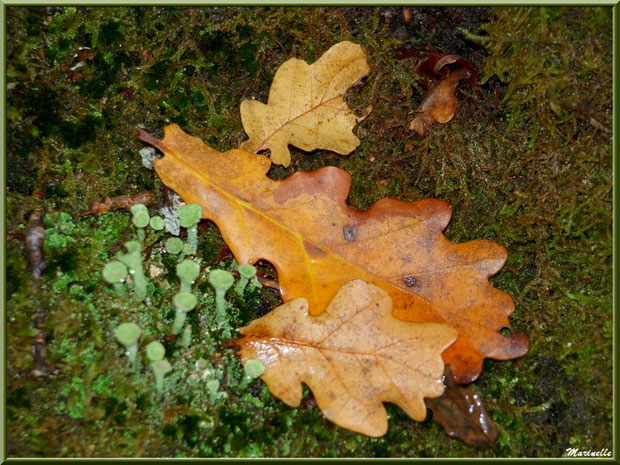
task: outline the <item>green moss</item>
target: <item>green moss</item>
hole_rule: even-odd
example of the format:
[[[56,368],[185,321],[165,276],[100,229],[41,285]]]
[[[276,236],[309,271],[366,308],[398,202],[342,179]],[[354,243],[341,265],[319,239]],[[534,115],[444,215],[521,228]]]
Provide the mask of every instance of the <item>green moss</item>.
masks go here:
[[[47,210],[45,253],[48,266],[38,286],[29,274],[23,241],[13,240],[7,244],[7,407],[9,456],[174,456],[178,457],[337,456],[421,457],[560,456],[568,446],[592,449],[611,448],[612,422],[611,142],[605,128],[611,129],[611,8],[413,8],[414,19],[406,24],[397,8],[244,8],[66,7],[52,12],[40,7],[7,7],[7,228],[19,232],[29,211],[40,206]],[[168,331],[174,315],[171,299],[180,286],[174,272],[178,258],[164,252],[165,235],[149,235],[150,265],[163,270],[150,287],[146,305],[118,298],[101,279],[100,270],[134,234],[129,212],[115,211],[96,217],[77,217],[94,199],[161,188],[155,173],[142,167],[133,128],[139,124],[156,134],[171,121],[220,150],[235,148],[245,139],[239,116],[240,100],[250,98],[266,101],[276,68],[293,55],[313,62],[331,45],[343,39],[360,43],[369,55],[373,70],[361,86],[350,91],[347,99],[356,110],[372,103],[374,112],[354,130],[363,142],[348,158],[321,151],[309,154],[293,149],[291,168],[273,167],[268,176],[280,180],[295,172],[334,164],[352,173],[351,207],[363,209],[387,195],[408,201],[435,195],[453,204],[453,218],[445,234],[455,242],[490,238],[508,247],[508,262],[492,283],[515,298],[514,329],[530,335],[531,351],[521,362],[485,361],[483,376],[473,385],[501,430],[497,450],[476,450],[449,438],[431,418],[416,425],[397,407],[386,405],[391,424],[386,437],[371,439],[337,427],[325,419],[305,387],[302,405],[294,410],[273,397],[259,379],[242,388],[243,368],[214,326],[214,297],[204,272],[193,285],[200,303],[187,317],[195,342],[184,348]],[[482,88],[458,90],[459,109],[450,124],[435,125],[424,140],[406,128],[426,90],[412,79],[410,61],[393,59],[398,46],[426,47],[467,57],[481,71]],[[144,359],[132,376],[112,331],[121,321],[133,321],[144,329],[141,346],[161,339],[173,366],[160,398],[153,392],[152,376]],[[276,292],[265,288],[228,295],[232,333],[280,304]],[[48,359],[57,372],[43,381],[30,379],[33,317],[38,307],[47,308]],[[200,230],[196,259],[207,268],[225,245],[215,226]],[[215,396],[207,387],[208,381],[220,382]],[[217,265],[232,270],[230,260]]]

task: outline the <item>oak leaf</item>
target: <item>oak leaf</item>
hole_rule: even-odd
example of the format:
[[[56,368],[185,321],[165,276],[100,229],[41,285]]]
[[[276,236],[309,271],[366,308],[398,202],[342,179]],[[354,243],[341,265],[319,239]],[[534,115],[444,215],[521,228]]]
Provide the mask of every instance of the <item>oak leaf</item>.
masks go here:
[[[243,127],[250,138],[239,147],[250,152],[257,152],[270,149],[272,163],[289,166],[291,160],[288,145],[290,144],[307,151],[319,148],[333,151],[342,154],[348,154],[358,146],[360,141],[352,132],[352,128],[366,116],[357,117],[344,101],[345,92],[370,72],[365,52],[359,45],[348,42],[342,42],[333,46],[312,65],[308,65],[305,61],[293,58],[281,65],[274,78],[267,104],[252,100],[244,100],[240,106]]]
[[[375,284],[388,292],[393,301],[395,317],[405,321],[446,323],[459,331],[459,339],[443,353],[444,361],[451,366],[459,382],[469,382],[478,377],[485,357],[506,360],[524,355],[528,347],[527,338],[519,333],[511,339],[498,333],[503,328],[510,328],[508,317],[515,308],[509,294],[492,287],[487,279],[502,267],[506,258],[506,248],[491,241],[480,240],[457,244],[448,241],[441,232],[451,219],[451,207],[444,201],[430,199],[408,202],[387,198],[378,201],[366,211],[351,210],[346,204],[352,178],[346,171],[330,166],[311,172],[298,172],[283,181],[274,181],[265,176],[271,164],[268,158],[239,150],[219,152],[205,145],[200,139],[187,135],[176,124],[165,127],[165,138],[160,141],[141,131],[140,138],[159,148],[166,155],[155,161],[155,169],[164,183],[179,194],[186,203],[201,204],[204,218],[213,220],[239,263],[254,263],[261,259],[271,262],[277,271],[283,300],[287,302],[297,297],[308,299],[310,315],[317,315],[323,312],[340,287],[350,280],[359,279]]]
[[[379,288],[360,280],[355,280],[343,285],[322,315],[311,317],[308,312],[308,302],[302,298],[294,299],[240,330],[244,337],[236,341],[243,364],[252,359],[262,360],[266,369],[261,377],[274,395],[293,407],[299,406],[302,398],[302,382],[308,385],[314,395],[317,404],[327,418],[342,427],[374,437],[381,436],[387,432],[387,416],[382,402],[391,402],[399,406],[414,420],[421,421],[427,416],[423,397],[440,397],[444,388],[442,380],[443,368],[441,352],[457,338],[456,330],[446,325],[431,323],[407,323],[391,317],[392,306],[390,296]]]

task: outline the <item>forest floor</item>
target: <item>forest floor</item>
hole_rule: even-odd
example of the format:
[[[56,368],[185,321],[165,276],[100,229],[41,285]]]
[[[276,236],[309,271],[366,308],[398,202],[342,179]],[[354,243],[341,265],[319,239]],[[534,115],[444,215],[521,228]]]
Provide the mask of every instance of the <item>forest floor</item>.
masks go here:
[[[612,8],[594,8],[403,8],[75,7],[8,7],[7,12],[7,61],[6,254],[6,376],[7,452],[9,456],[125,457],[300,456],[323,457],[559,457],[569,447],[612,450]],[[423,423],[413,422],[401,409],[388,404],[389,432],[376,440],[339,428],[324,418],[305,387],[302,407],[292,409],[272,396],[261,379],[244,386],[241,363],[217,332],[209,331],[214,297],[204,274],[196,283],[203,309],[188,316],[196,332],[189,348],[164,340],[174,370],[167,376],[164,396],[156,395],[148,368],[131,373],[112,332],[119,322],[132,318],[144,329],[143,342],[157,339],[173,315],[169,298],[178,284],[172,260],[161,250],[161,236],[152,236],[151,268],[150,306],[118,299],[101,277],[101,268],[134,234],[129,213],[121,210],[98,216],[79,217],[95,199],[155,190],[154,211],[164,203],[162,183],[154,172],[142,166],[135,126],[139,125],[159,137],[165,125],[175,123],[220,151],[237,147],[245,138],[238,108],[243,99],[266,101],[276,67],[293,56],[312,63],[333,44],[346,40],[360,44],[369,55],[372,72],[348,94],[349,105],[358,110],[372,103],[373,113],[355,129],[362,145],[347,157],[323,151],[307,153],[293,149],[290,168],[273,167],[268,176],[280,180],[295,172],[335,164],[352,174],[351,208],[364,209],[385,196],[409,201],[433,196],[451,203],[454,216],[444,234],[454,242],[488,238],[507,247],[509,254],[505,267],[491,282],[514,297],[513,328],[530,336],[530,352],[519,361],[485,361],[482,376],[469,386],[478,391],[500,431],[496,449],[475,449],[447,436],[430,414]],[[457,114],[448,124],[435,124],[423,139],[407,127],[425,91],[412,74],[413,60],[394,58],[402,47],[461,55],[478,68],[481,86],[459,88]],[[267,287],[242,296],[231,295],[231,323],[236,330],[280,304],[278,292]],[[45,208],[45,269],[39,282],[32,277],[22,235],[30,211]],[[52,370],[47,376],[32,378],[33,319],[38,311],[46,314],[47,360]],[[204,268],[213,262],[225,245],[214,224],[202,222],[197,256]],[[206,388],[206,379],[218,379],[222,395],[215,395]],[[229,257],[217,265],[227,269],[234,265]]]

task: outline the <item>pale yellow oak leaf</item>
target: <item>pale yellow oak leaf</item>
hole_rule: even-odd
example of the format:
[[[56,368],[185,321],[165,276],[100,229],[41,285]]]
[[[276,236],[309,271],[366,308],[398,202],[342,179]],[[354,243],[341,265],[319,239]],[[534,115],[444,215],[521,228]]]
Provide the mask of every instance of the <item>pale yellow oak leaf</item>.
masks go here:
[[[353,127],[366,116],[358,117],[344,101],[345,92],[368,74],[370,70],[365,52],[359,45],[344,41],[333,46],[311,65],[302,60],[293,58],[281,65],[274,77],[267,104],[252,100],[246,100],[241,103],[242,124],[249,137],[239,148],[254,153],[270,149],[272,163],[289,166],[291,160],[288,144],[293,145],[303,150],[326,149],[341,154],[348,154],[358,146],[360,141],[352,132]]]
[[[432,398],[440,396],[445,388],[442,379],[444,367],[441,353],[456,340],[457,330],[445,324],[403,322],[392,317],[392,301],[388,294],[378,287],[361,280],[355,280],[343,285],[326,310],[320,316],[309,316],[307,300],[300,298],[292,300],[240,330],[244,337],[234,342],[240,347],[240,355],[244,364],[249,360],[261,360],[266,367],[261,377],[272,393],[290,406],[299,406],[302,396],[302,383],[307,384],[314,394],[318,406],[328,419],[342,427],[374,437],[383,436],[387,431],[387,415],[382,402],[390,402],[400,406],[413,420],[422,421],[426,416],[424,397]]]

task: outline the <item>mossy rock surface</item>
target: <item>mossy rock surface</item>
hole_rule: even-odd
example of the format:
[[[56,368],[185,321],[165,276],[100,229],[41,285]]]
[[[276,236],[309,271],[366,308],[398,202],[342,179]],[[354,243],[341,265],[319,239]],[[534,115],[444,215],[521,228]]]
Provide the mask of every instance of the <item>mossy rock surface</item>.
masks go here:
[[[6,246],[7,446],[8,456],[127,457],[309,456],[314,457],[487,457],[562,456],[568,447],[596,450],[612,447],[612,8],[595,8],[411,8],[406,16],[401,8],[125,7],[7,7],[7,149],[6,170],[7,228],[12,238]],[[387,195],[407,201],[434,196],[450,202],[454,216],[445,234],[455,242],[485,238],[508,247],[508,263],[492,282],[515,298],[514,329],[530,335],[531,352],[519,362],[485,361],[483,375],[471,386],[480,394],[500,430],[497,450],[479,450],[449,438],[431,417],[417,425],[395,406],[387,405],[390,424],[387,436],[375,440],[341,429],[324,419],[306,388],[302,407],[293,410],[272,396],[259,378],[242,389],[243,369],[232,349],[224,345],[214,317],[214,295],[204,272],[192,286],[200,303],[187,319],[193,330],[189,348],[167,335],[174,316],[172,297],[180,287],[174,271],[179,258],[164,252],[165,234],[148,230],[150,284],[147,304],[122,300],[101,278],[102,267],[136,235],[129,212],[113,211],[98,218],[77,216],[97,198],[156,190],[152,215],[163,200],[161,183],[153,171],[142,167],[134,126],[140,125],[159,137],[165,124],[174,123],[221,151],[237,147],[245,138],[238,111],[242,99],[266,100],[277,66],[292,56],[312,62],[333,44],[347,39],[362,45],[370,57],[372,72],[347,98],[356,110],[373,103],[373,113],[355,130],[363,143],[348,158],[320,151],[309,154],[293,149],[290,168],[273,167],[269,175],[278,180],[297,172],[334,164],[352,173],[351,207],[363,209]],[[424,139],[406,129],[426,91],[412,79],[410,60],[395,60],[398,47],[427,48],[468,58],[480,72],[481,87],[458,89],[459,108],[449,124],[435,124]],[[129,320],[142,328],[141,345],[160,340],[172,365],[162,397],[156,395],[147,359],[140,359],[136,373],[131,373],[121,346],[114,341],[114,327]],[[39,284],[30,276],[23,241],[18,238],[28,212],[40,206],[46,209],[46,269]],[[229,290],[229,324],[234,331],[278,305],[278,295],[268,287],[239,294]],[[51,376],[32,380],[32,320],[38,309],[48,309],[45,327]],[[205,267],[224,256],[216,267],[235,270],[215,225],[200,223],[197,259]]]

